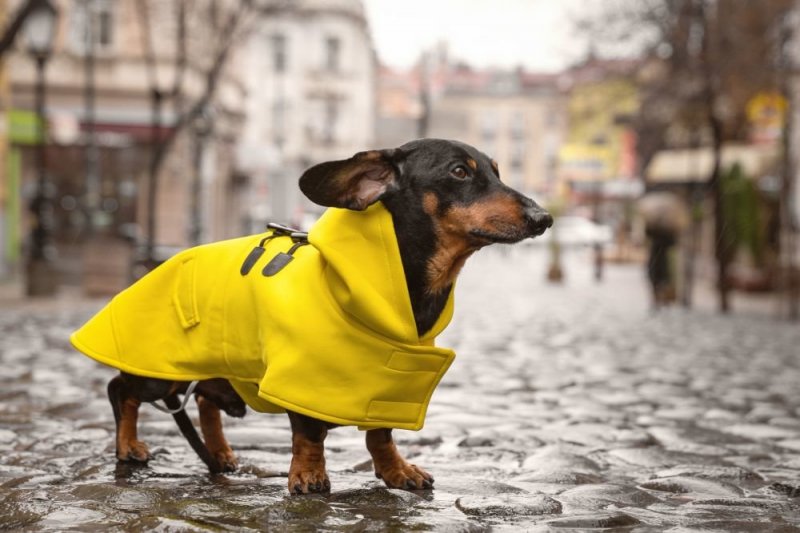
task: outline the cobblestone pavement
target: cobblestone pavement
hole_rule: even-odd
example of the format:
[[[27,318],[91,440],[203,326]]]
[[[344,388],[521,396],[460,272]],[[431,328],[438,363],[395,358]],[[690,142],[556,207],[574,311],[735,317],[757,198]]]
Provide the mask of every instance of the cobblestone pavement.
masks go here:
[[[596,285],[578,256],[567,262],[567,283],[559,288],[545,284],[543,252],[522,249],[504,252],[487,250],[470,261],[459,284],[456,317],[439,344],[453,346],[459,355],[432,400],[425,428],[419,433],[396,431],[401,450],[436,476],[436,490],[411,492],[384,489],[371,473],[362,435],[351,427],[332,431],[326,444],[333,491],[329,496],[292,497],[287,494],[285,473],[290,462],[290,435],[286,417],[250,413],[245,419],[226,421],[227,433],[243,465],[237,474],[210,477],[175,429],[171,417],[143,407],[142,435],[156,454],[147,467],[133,468],[113,461],[113,417],[103,389],[112,372],[69,349],[67,334],[91,314],[97,304],[76,304],[69,308],[0,310],[0,528],[37,530],[100,529],[180,531],[185,530],[427,530],[460,531],[504,530],[727,531],[766,532],[800,531],[800,328],[762,316],[717,317],[710,313],[673,311],[649,314],[640,267],[608,267],[604,284]]]

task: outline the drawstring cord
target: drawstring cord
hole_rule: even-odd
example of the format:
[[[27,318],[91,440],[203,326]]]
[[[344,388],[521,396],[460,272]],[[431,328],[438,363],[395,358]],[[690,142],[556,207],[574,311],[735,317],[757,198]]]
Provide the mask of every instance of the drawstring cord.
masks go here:
[[[149,402],[151,405],[160,411],[172,415],[176,414],[184,410],[188,402],[190,397],[194,391],[199,382],[200,381],[196,380],[190,383],[185,393],[181,404],[178,408],[174,409],[169,409],[160,405],[155,402]]]

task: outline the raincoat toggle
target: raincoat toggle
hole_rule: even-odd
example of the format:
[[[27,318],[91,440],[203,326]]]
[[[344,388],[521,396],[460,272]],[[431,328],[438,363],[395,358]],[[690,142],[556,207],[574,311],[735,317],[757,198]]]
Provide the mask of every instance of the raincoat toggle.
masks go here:
[[[273,238],[287,236],[291,238],[293,243],[292,247],[286,252],[280,252],[266,265],[262,271],[263,275],[268,277],[273,276],[282,270],[294,257],[294,252],[301,246],[309,244],[308,237],[308,233],[299,231],[276,223],[268,223],[267,228],[272,231],[268,236],[263,238],[259,243],[247,256],[240,269],[240,274],[245,277],[261,257],[265,251],[264,244]]]

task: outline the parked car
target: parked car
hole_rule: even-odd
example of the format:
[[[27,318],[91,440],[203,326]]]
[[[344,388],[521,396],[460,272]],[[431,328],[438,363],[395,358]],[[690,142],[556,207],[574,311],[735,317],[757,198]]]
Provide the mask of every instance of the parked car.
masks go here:
[[[556,218],[552,228],[539,237],[528,242],[535,244],[549,244],[555,238],[560,245],[566,247],[592,246],[598,244],[604,245],[610,243],[613,238],[613,232],[611,227],[593,222],[587,218],[578,216],[561,216]]]

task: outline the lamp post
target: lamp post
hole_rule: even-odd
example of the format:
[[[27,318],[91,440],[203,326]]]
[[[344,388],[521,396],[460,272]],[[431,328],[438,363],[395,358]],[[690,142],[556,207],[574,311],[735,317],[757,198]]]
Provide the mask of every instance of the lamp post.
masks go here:
[[[213,110],[207,106],[196,119],[192,125],[194,137],[193,170],[190,207],[190,219],[189,242],[193,245],[201,244],[203,232],[203,187],[205,179],[205,173],[204,157],[208,139],[212,133],[213,123]]]
[[[35,95],[35,103],[37,118],[37,143],[36,147],[37,177],[36,193],[30,204],[32,217],[27,268],[26,290],[27,296],[46,296],[54,294],[57,288],[57,282],[53,266],[55,251],[50,240],[52,221],[52,208],[47,189],[45,91],[45,69],[47,61],[51,55],[58,12],[49,0],[38,0],[25,22],[23,30],[28,50],[36,63],[37,76]]]

